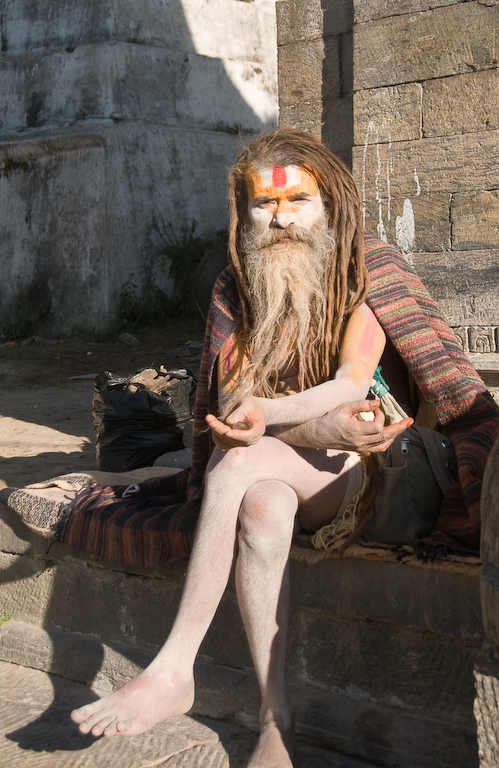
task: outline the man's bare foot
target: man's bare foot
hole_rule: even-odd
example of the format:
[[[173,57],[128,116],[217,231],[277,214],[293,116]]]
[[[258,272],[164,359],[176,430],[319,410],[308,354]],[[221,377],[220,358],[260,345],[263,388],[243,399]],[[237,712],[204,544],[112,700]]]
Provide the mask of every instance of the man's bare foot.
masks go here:
[[[294,718],[291,721],[288,725],[277,725],[276,722],[268,722],[262,726],[260,736],[255,749],[248,763],[247,768],[292,768],[293,765],[292,760],[295,748],[295,741]]]
[[[71,717],[73,721],[79,724],[80,731],[85,734],[90,733],[94,736],[133,735],[141,734],[156,724],[169,717],[187,712],[192,707],[194,699],[194,681],[192,676],[188,680],[172,681],[172,675],[154,669],[148,668],[137,677],[128,683],[121,689],[105,697],[72,712]]]

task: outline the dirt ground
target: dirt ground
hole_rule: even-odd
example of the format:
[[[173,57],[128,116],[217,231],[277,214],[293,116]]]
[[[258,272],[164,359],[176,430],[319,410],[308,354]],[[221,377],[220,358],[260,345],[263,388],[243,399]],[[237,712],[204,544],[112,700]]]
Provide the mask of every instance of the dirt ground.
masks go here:
[[[145,367],[187,368],[197,375],[203,334],[202,328],[198,325],[159,334],[137,334],[140,344],[129,346],[115,339],[108,341],[62,340],[33,340],[24,345],[0,346],[0,484],[12,486],[22,486],[68,472],[93,470],[97,468],[95,456],[95,434],[92,417],[93,377],[106,370],[121,375],[127,375]]]

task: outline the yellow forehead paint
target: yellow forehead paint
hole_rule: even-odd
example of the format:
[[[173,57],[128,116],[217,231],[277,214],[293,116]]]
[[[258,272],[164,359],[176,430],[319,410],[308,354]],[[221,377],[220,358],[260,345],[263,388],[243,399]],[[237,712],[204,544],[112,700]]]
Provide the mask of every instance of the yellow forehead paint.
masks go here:
[[[319,195],[319,191],[316,180],[306,171],[298,166],[277,166],[266,168],[257,168],[251,165],[246,175],[246,182],[249,199],[253,200],[262,197],[277,199],[288,198],[298,193],[305,193],[313,197]]]

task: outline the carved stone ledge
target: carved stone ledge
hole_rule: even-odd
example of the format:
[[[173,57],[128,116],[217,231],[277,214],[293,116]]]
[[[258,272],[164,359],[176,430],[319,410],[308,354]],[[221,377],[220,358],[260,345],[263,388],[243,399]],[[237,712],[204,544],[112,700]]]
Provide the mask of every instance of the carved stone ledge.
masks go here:
[[[451,328],[460,343],[462,347],[463,351],[471,353],[488,354],[499,352],[499,326],[460,326]]]

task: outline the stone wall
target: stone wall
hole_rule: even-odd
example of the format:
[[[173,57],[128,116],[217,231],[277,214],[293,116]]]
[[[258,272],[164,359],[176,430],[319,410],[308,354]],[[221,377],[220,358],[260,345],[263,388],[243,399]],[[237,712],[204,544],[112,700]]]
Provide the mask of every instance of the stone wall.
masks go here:
[[[116,320],[118,293],[131,272],[139,285],[151,271],[161,242],[154,235],[153,221],[159,214],[178,231],[193,219],[198,222],[197,233],[210,236],[225,225],[226,170],[247,135],[275,125],[277,118],[277,94],[274,1],[206,0],[97,0],[77,4],[62,0],[5,0],[0,15],[0,236],[2,247],[0,266],[0,329],[24,324],[40,333],[68,333],[77,328],[105,330]]]
[[[296,126],[320,136],[351,166],[366,206],[366,227],[397,246],[428,287],[467,352],[491,357],[481,367],[497,368],[496,355],[499,351],[499,272],[496,268],[499,244],[499,165],[497,155],[499,140],[499,74],[496,44],[499,16],[497,0],[435,0],[277,0],[279,59],[280,123]]]

